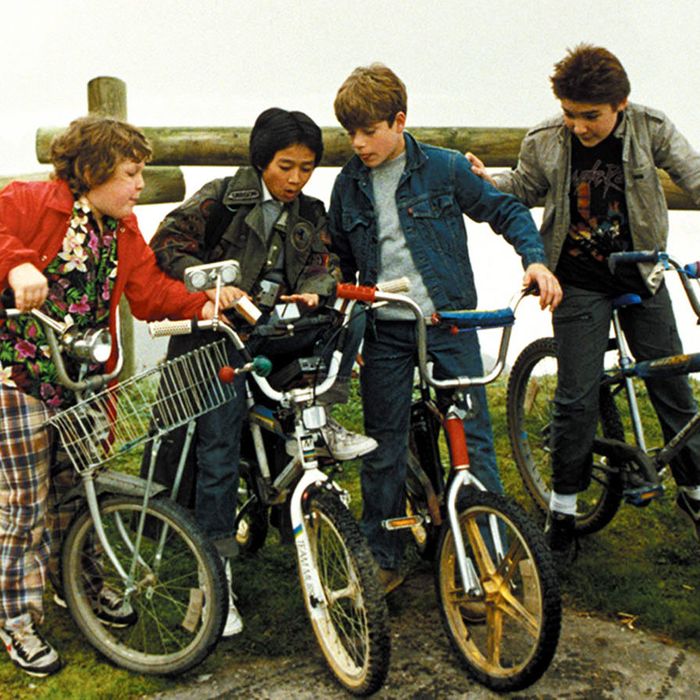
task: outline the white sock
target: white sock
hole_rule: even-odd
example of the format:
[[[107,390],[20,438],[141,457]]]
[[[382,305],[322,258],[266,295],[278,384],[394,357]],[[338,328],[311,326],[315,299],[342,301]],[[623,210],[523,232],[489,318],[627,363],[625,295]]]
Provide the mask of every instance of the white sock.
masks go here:
[[[549,507],[551,511],[555,511],[562,514],[571,515],[576,515],[577,498],[577,494],[559,494],[554,491],[551,491]]]
[[[689,497],[695,500],[700,500],[700,485],[695,486],[679,486],[678,489],[683,492]]]

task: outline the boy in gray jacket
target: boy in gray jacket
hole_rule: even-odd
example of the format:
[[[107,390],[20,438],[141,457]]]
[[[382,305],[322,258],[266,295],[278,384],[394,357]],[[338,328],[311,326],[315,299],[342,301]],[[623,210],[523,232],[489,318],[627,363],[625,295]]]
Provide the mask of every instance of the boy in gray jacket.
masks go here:
[[[577,494],[590,486],[592,462],[591,454],[598,416],[598,386],[610,327],[612,299],[625,292],[636,292],[644,302],[621,310],[622,326],[635,358],[640,361],[682,352],[668,290],[651,265],[621,265],[614,275],[607,265],[609,254],[620,250],[666,249],[668,230],[667,206],[656,168],[664,169],[696,202],[700,204],[700,156],[663,113],[628,101],[630,82],[619,60],[606,49],[581,43],[556,64],[550,83],[564,113],[531,129],[523,141],[516,169],[490,177],[479,159],[468,153],[474,172],[533,207],[544,198],[544,213],[541,232],[549,264],[563,286],[563,301],[553,314],[553,327],[558,346],[558,374],[551,445],[553,484],[546,532],[551,549],[564,558],[569,551],[574,537]],[[686,376],[647,380],[647,387],[666,439],[670,438],[698,411]],[[678,487],[677,505],[690,518],[700,539],[700,435],[696,435],[670,465]]]

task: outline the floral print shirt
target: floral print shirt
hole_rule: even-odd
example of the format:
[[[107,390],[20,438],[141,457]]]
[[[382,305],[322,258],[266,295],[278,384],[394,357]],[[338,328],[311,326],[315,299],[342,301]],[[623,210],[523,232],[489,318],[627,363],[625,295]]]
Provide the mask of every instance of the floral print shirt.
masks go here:
[[[49,296],[41,309],[53,318],[61,321],[70,315],[78,332],[108,326],[110,300],[117,272],[116,220],[105,215],[102,220],[103,227],[101,231],[85,197],[75,201],[68,229],[62,243],[62,248],[44,272],[49,284]],[[16,388],[42,401],[54,409],[65,407],[74,401],[73,393],[59,383],[43,326],[29,314],[17,318],[0,322],[0,384]],[[78,362],[65,358],[68,375],[76,379],[80,368]],[[99,366],[91,365],[87,371],[99,370]]]

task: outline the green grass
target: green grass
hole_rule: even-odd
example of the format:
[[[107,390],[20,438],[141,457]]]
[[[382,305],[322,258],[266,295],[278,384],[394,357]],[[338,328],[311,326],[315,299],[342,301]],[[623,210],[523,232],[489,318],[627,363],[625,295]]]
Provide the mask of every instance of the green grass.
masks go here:
[[[266,546],[256,555],[235,564],[236,589],[246,626],[242,635],[220,643],[212,657],[179,680],[140,676],[113,667],[87,645],[66,611],[53,606],[47,595],[45,631],[68,663],[60,674],[48,679],[33,679],[16,670],[5,656],[0,661],[0,697],[50,699],[135,698],[176,687],[180,683],[205,674],[215,674],[235,659],[243,657],[274,657],[305,653],[314,642],[299,588],[293,546],[280,544],[273,527]],[[674,508],[675,487],[667,481],[667,498],[644,509],[624,506],[605,530],[582,541],[578,558],[561,580],[566,606],[615,619],[624,614],[637,628],[668,638],[691,649],[700,650],[700,550],[684,517]],[[488,388],[498,457],[507,492],[539,520],[523,488],[510,453],[505,417],[505,380]],[[338,479],[351,491],[353,512],[358,516],[360,504],[357,463],[349,463]],[[361,429],[361,411],[356,394],[348,405],[336,407],[334,415],[349,428]],[[428,587],[420,607],[434,606],[434,591]],[[650,431],[656,430],[654,416],[648,409],[643,417]],[[139,459],[133,456],[125,467],[134,472]],[[649,438],[652,445],[659,437]]]

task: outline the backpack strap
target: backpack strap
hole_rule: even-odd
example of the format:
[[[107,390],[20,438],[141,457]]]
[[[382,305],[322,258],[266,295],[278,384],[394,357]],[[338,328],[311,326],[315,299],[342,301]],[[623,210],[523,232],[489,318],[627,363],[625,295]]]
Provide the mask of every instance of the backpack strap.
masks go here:
[[[211,253],[221,240],[224,232],[230,224],[239,208],[238,206],[230,208],[223,204],[223,198],[233,177],[234,176],[223,177],[223,185],[221,198],[211,207],[210,214],[206,225],[204,238],[205,250]]]

